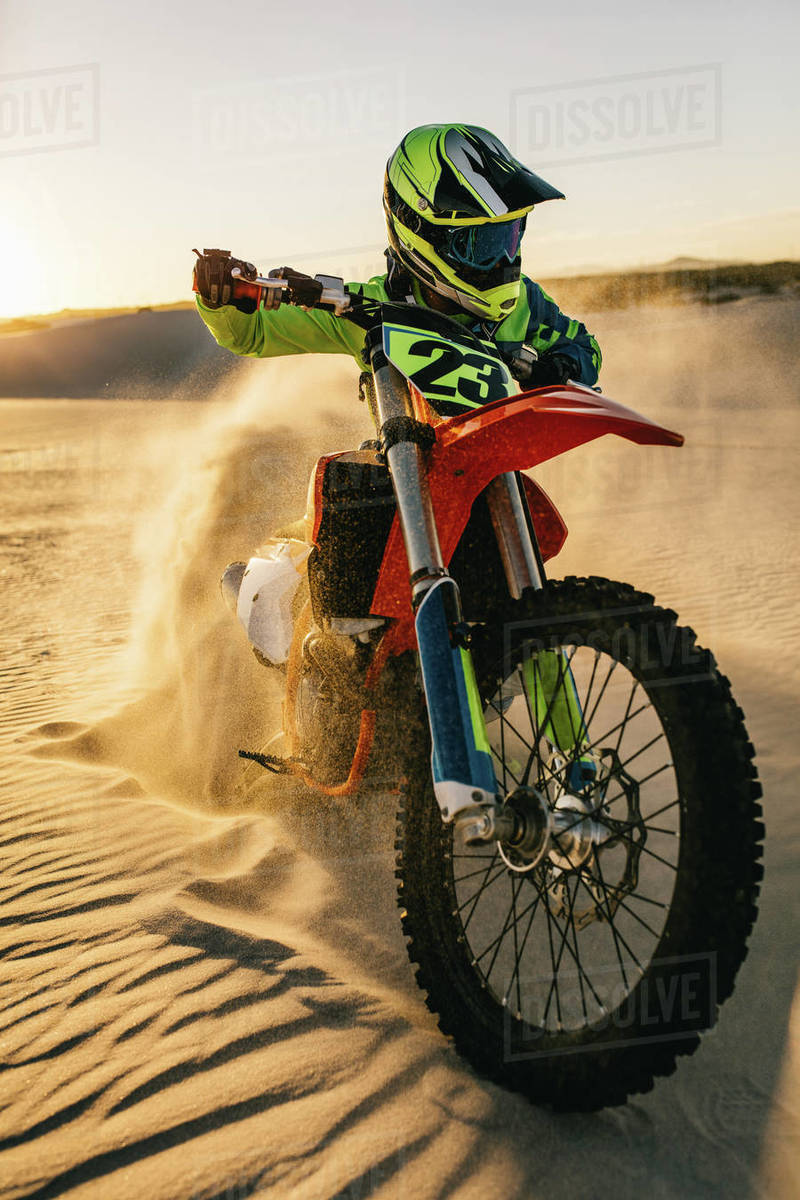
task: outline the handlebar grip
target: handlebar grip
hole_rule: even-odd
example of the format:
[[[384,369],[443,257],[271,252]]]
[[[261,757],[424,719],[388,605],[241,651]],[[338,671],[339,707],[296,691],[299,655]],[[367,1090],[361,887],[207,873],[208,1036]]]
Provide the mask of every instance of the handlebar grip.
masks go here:
[[[234,298],[239,299],[245,298],[254,300],[258,304],[262,298],[265,290],[259,284],[242,279],[234,279],[232,285],[232,294]]]
[[[232,282],[231,294],[234,299],[249,299],[254,301],[258,305],[262,299],[265,289],[255,283],[242,279],[234,279]],[[193,294],[199,294],[199,288],[197,284],[196,276],[193,276],[192,288]]]

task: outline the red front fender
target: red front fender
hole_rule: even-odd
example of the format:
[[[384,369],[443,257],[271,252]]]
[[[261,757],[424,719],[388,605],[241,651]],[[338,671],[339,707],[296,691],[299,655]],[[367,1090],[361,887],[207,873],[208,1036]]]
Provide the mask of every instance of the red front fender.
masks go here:
[[[495,477],[507,471],[530,469],[571,449],[611,432],[640,444],[682,445],[684,438],[585,386],[569,384],[555,388],[539,389],[513,396],[441,423],[436,430],[436,443],[431,451],[428,476],[444,562],[448,565],[466,524],[474,500]],[[388,540],[371,609],[374,614],[409,619],[411,615],[407,560],[398,521],[396,517]]]

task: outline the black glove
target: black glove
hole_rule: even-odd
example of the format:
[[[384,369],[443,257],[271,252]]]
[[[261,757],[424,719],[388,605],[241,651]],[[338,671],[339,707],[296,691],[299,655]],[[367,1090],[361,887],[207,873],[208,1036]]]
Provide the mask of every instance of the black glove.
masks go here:
[[[284,267],[270,270],[268,278],[286,278],[288,285],[288,298],[290,303],[305,308],[313,307],[319,302],[323,289],[323,284],[309,275],[297,271],[289,267]],[[275,294],[274,298],[275,304],[269,305],[265,299],[265,307],[276,307],[280,301],[280,295]]]
[[[571,378],[573,378],[580,372],[574,360],[569,357],[556,354],[546,354],[531,364],[530,375],[525,382],[525,387],[532,388],[551,386],[565,383]]]
[[[246,279],[255,279],[258,273],[256,267],[251,263],[232,257],[229,251],[217,249],[204,249],[202,256],[196,249],[195,278],[197,290],[206,306],[213,309],[232,303],[232,293],[233,281],[231,272],[236,266],[240,269],[242,277]],[[252,301],[245,301],[251,312],[255,306]]]

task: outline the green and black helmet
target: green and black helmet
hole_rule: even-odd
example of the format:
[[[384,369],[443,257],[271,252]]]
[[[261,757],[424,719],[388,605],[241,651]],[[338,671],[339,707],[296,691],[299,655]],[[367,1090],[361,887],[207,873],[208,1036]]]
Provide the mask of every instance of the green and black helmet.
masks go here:
[[[490,320],[499,320],[516,307],[520,285],[520,245],[528,213],[540,202],[565,196],[518,161],[496,136],[479,127],[457,124],[419,126],[406,135],[387,163],[384,187],[384,205],[392,254],[420,281],[463,308]]]

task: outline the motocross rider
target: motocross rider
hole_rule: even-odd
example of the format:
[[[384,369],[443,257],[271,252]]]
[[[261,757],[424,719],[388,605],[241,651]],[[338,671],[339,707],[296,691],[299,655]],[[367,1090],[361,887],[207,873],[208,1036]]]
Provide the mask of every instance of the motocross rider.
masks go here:
[[[525,387],[549,386],[571,379],[591,386],[596,383],[601,363],[600,347],[582,323],[566,316],[536,282],[521,273],[520,246],[529,212],[538,204],[564,195],[515,159],[499,139],[480,127],[456,124],[430,124],[409,131],[389,159],[384,180],[384,207],[388,231],[387,272],[364,283],[348,283],[348,290],[371,299],[408,302],[445,313],[485,339],[492,340],[509,363],[525,346],[538,353]],[[352,354],[362,371],[368,367],[364,354],[365,331],[355,323],[310,306],[321,296],[322,284],[287,267],[270,273],[290,280],[296,304],[281,304],[279,295],[270,293],[257,309],[253,300],[233,298],[231,272],[235,267],[254,278],[253,266],[220,251],[209,251],[196,259],[197,310],[219,345],[239,355],[266,357],[312,352]]]
[[[519,162],[494,135],[479,127],[454,124],[420,126],[406,135],[388,161],[384,182],[384,207],[388,231],[387,272],[366,282],[346,285],[349,292],[383,302],[405,302],[444,313],[487,341],[493,341],[515,374],[515,360],[526,362],[525,388],[559,385],[570,379],[590,386],[596,383],[601,363],[600,347],[581,322],[566,316],[536,282],[521,273],[520,247],[528,215],[538,204],[564,195]],[[198,312],[219,344],[239,355],[266,357],[312,352],[352,354],[362,371],[370,368],[365,353],[365,330],[360,324],[314,306],[321,297],[323,284],[286,266],[270,273],[290,282],[292,303],[283,303],[277,289],[260,302],[233,296],[234,268],[251,280],[258,274],[253,266],[216,249],[198,256],[194,273]],[[247,564],[231,563],[222,577],[222,593],[235,611]],[[595,771],[594,764],[582,757],[573,763],[578,789]],[[332,744],[331,778],[339,777],[338,748]],[[278,536],[304,538],[304,531],[288,529]],[[315,747],[315,771],[320,772],[322,749]]]

